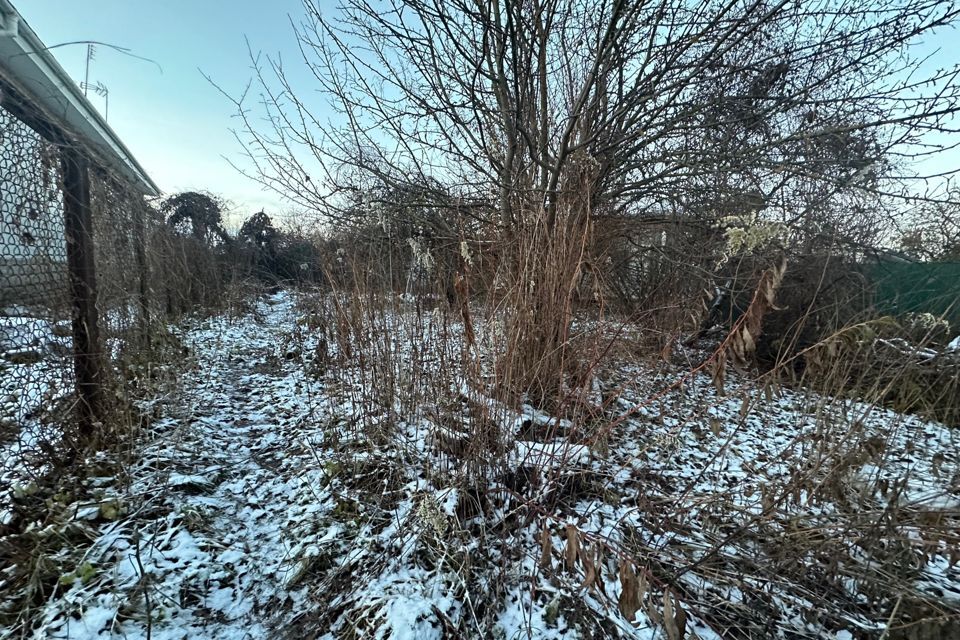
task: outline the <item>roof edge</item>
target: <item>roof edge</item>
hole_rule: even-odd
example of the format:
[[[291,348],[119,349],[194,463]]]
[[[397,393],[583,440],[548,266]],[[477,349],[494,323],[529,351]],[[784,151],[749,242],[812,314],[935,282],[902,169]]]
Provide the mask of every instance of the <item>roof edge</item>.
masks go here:
[[[103,159],[106,165],[118,171],[131,181],[146,196],[159,196],[160,190],[119,137],[83,94],[76,82],[71,78],[30,27],[9,0],[0,0],[0,69],[11,75],[30,100],[39,105],[48,117],[65,130],[84,141]]]

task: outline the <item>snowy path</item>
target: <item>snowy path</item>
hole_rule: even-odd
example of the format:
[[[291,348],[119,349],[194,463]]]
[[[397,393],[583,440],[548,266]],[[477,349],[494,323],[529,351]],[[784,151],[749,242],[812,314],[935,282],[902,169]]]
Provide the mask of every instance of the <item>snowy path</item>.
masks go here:
[[[145,449],[133,473],[133,498],[124,506],[134,513],[105,528],[89,556],[98,569],[96,578],[84,584],[78,579],[64,598],[51,602],[46,632],[61,638],[146,637],[149,627],[151,638],[258,638],[279,636],[278,626],[305,607],[306,592],[289,584],[297,579],[298,541],[317,534],[317,513],[329,506],[321,493],[324,477],[322,462],[301,428],[314,422],[307,405],[309,384],[298,365],[284,359],[284,349],[292,329],[291,301],[280,294],[259,305],[262,323],[246,321],[230,325],[217,319],[189,332],[186,339],[197,365],[183,375],[178,393],[167,415],[154,424],[158,437]]]

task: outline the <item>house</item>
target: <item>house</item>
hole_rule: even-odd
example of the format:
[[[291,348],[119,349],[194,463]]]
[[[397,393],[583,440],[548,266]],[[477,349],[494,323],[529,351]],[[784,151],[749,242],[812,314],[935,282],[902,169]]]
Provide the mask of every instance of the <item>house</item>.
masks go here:
[[[64,149],[78,150],[91,166],[117,176],[142,195],[156,196],[160,191],[131,153],[8,0],[0,0],[0,309],[17,304],[56,304],[66,293],[66,248],[62,183]]]

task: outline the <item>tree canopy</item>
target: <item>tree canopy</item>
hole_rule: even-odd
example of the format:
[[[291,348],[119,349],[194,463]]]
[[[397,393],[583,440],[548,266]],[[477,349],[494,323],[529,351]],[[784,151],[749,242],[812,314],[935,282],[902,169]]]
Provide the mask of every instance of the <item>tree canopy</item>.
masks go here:
[[[223,226],[223,214],[226,208],[224,200],[212,194],[204,192],[183,192],[169,196],[160,204],[160,211],[168,225],[182,233],[191,235],[197,240],[205,244],[227,243],[230,239]]]

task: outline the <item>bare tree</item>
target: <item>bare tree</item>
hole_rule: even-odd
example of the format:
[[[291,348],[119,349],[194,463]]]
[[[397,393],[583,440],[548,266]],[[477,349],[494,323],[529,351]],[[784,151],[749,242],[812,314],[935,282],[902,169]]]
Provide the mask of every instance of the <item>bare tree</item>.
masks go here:
[[[960,189],[955,188],[950,195],[951,202],[922,202],[906,216],[907,225],[900,236],[899,248],[917,259],[935,261],[955,261],[960,259],[960,203]]]
[[[249,100],[237,100],[254,177],[300,205],[336,216],[338,193],[369,189],[372,185],[424,185],[482,219],[511,227],[526,210],[542,206],[553,219],[570,159],[581,153],[598,164],[590,186],[596,212],[619,210],[648,213],[688,203],[696,192],[716,204],[728,193],[749,189],[799,221],[835,198],[902,195],[894,181],[905,177],[896,162],[930,152],[919,144],[931,130],[944,129],[957,109],[957,68],[914,78],[910,45],[927,33],[956,20],[956,6],[936,0],[910,0],[866,6],[853,0],[720,2],[393,0],[387,4],[348,0],[331,18],[324,16],[318,2],[305,1],[306,20],[294,28],[306,65],[316,79],[324,102],[312,103],[310,88],[293,86],[280,59],[254,58],[267,129],[248,110]]]
[[[708,225],[731,215],[780,223],[790,231],[788,241],[806,253],[838,243],[873,244],[888,234],[905,198],[921,196],[910,163],[931,152],[930,135],[957,132],[951,122],[960,106],[959,66],[918,77],[911,47],[932,31],[953,24],[960,13],[954,4],[937,0],[901,0],[866,5],[858,0],[388,0],[347,0],[328,17],[315,0],[304,0],[305,19],[293,28],[314,87],[295,86],[280,59],[253,55],[257,101],[248,92],[235,99],[249,175],[305,209],[319,212],[329,220],[353,222],[384,210],[375,200],[386,197],[392,211],[413,216],[439,209],[494,236],[514,285],[512,305],[535,299],[540,313],[517,308],[515,316],[530,324],[514,331],[529,342],[513,350],[536,371],[562,370],[574,289],[588,263],[593,227],[607,220],[685,219]],[[524,250],[550,258],[525,259]],[[450,223],[453,235],[463,224]]]

